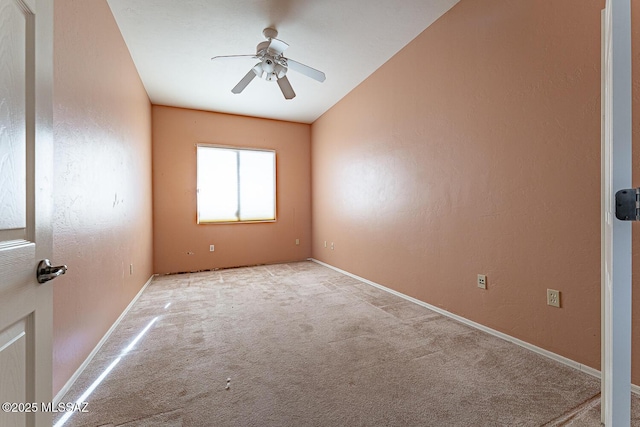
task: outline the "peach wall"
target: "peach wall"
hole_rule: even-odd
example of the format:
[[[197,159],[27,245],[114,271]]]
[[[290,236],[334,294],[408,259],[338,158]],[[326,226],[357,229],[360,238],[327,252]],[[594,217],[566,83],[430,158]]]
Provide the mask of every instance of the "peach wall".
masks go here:
[[[497,0],[461,1],[312,125],[312,257],[589,366],[599,369],[600,347],[600,16],[604,0],[524,1]],[[546,306],[546,288],[562,291],[562,309]],[[488,290],[476,287],[476,274],[488,275]],[[335,242],[335,250],[323,247],[324,240]],[[639,353],[635,351],[635,366],[640,366]]]
[[[310,222],[310,125],[159,106],[153,106],[153,171],[154,205],[154,272],[168,273],[299,260],[309,258],[311,237]],[[275,149],[277,168],[277,222],[244,224],[196,224],[196,143],[207,143],[246,147]],[[209,252],[210,244],[215,245],[215,252]],[[296,239],[300,239],[300,245],[295,244]]]
[[[102,0],[56,0],[54,14],[54,138],[55,144],[54,199],[55,205],[53,262],[67,264],[69,269],[66,275],[56,280],[54,290],[53,393],[57,393],[85,359],[152,274],[151,147],[151,108],[148,98],[106,1]],[[133,274],[129,273],[129,264],[134,264]]]

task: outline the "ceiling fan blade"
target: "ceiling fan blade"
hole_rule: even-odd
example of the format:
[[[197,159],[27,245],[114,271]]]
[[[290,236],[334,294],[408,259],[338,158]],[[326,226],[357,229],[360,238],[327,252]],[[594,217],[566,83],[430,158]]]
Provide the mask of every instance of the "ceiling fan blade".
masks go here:
[[[249,57],[256,58],[256,56],[254,55],[223,55],[221,56],[215,56],[211,58],[212,61],[218,59],[230,58],[245,57]]]
[[[287,99],[293,99],[296,95],[286,75],[277,80],[279,86],[286,100]]]
[[[253,68],[252,68],[240,81],[232,90],[233,94],[238,94],[242,92],[246,87],[256,76],[256,74]]]
[[[287,59],[288,68],[300,73],[320,82],[324,82],[326,78],[325,74],[320,71],[298,62],[290,59]]]
[[[281,40],[275,38],[271,38],[270,41],[268,48],[279,55],[283,55],[282,54],[289,46],[287,43]]]

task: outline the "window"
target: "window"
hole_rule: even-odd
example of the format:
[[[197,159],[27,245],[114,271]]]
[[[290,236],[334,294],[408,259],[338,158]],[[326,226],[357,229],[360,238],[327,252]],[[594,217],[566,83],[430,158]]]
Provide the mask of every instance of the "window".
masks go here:
[[[275,169],[275,151],[265,150],[245,149],[197,145],[197,201],[198,223],[272,221],[276,220]]]

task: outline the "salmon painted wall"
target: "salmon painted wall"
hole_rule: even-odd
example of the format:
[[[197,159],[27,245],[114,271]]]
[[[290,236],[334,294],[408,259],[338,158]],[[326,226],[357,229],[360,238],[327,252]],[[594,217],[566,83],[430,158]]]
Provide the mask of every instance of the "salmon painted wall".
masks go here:
[[[525,1],[495,0],[462,0],[312,125],[312,257],[589,366],[600,368],[600,12],[605,3],[601,0]],[[562,309],[546,306],[546,288],[561,290]],[[639,383],[640,349],[636,340],[634,383]],[[488,275],[488,290],[477,288],[476,274]],[[639,327],[640,313],[635,303],[635,325]],[[323,241],[334,242],[336,249],[324,248]],[[636,261],[636,282],[640,276]]]
[[[155,273],[173,273],[217,268],[301,260],[310,257],[311,228],[310,161],[310,125],[159,106],[153,106],[154,266]],[[277,221],[273,223],[229,224],[196,224],[196,142],[276,150],[277,176]],[[215,245],[215,252],[209,252],[210,244]],[[301,244],[294,244],[297,238]]]
[[[69,269],[66,275],[55,280],[54,295],[53,393],[57,393],[74,373],[152,274],[151,135],[151,105],[106,0],[56,0],[54,14],[54,129],[55,151],[54,197],[55,205],[53,263],[68,264]],[[133,263],[133,275],[128,269]]]

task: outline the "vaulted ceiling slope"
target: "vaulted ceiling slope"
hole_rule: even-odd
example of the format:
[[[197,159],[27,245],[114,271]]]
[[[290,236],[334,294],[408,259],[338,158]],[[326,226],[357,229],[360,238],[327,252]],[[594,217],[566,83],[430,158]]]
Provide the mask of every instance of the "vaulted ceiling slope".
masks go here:
[[[156,104],[308,123],[314,121],[447,11],[460,0],[242,0],[107,0],[152,103]],[[257,44],[265,40],[261,31],[267,27],[277,28],[279,38],[289,44],[284,56],[326,72],[326,82],[321,83],[290,70],[287,76],[297,95],[293,100],[285,100],[276,82],[255,79],[240,95],[230,91],[258,60],[249,57],[211,61],[211,57],[219,55],[255,54]]]

